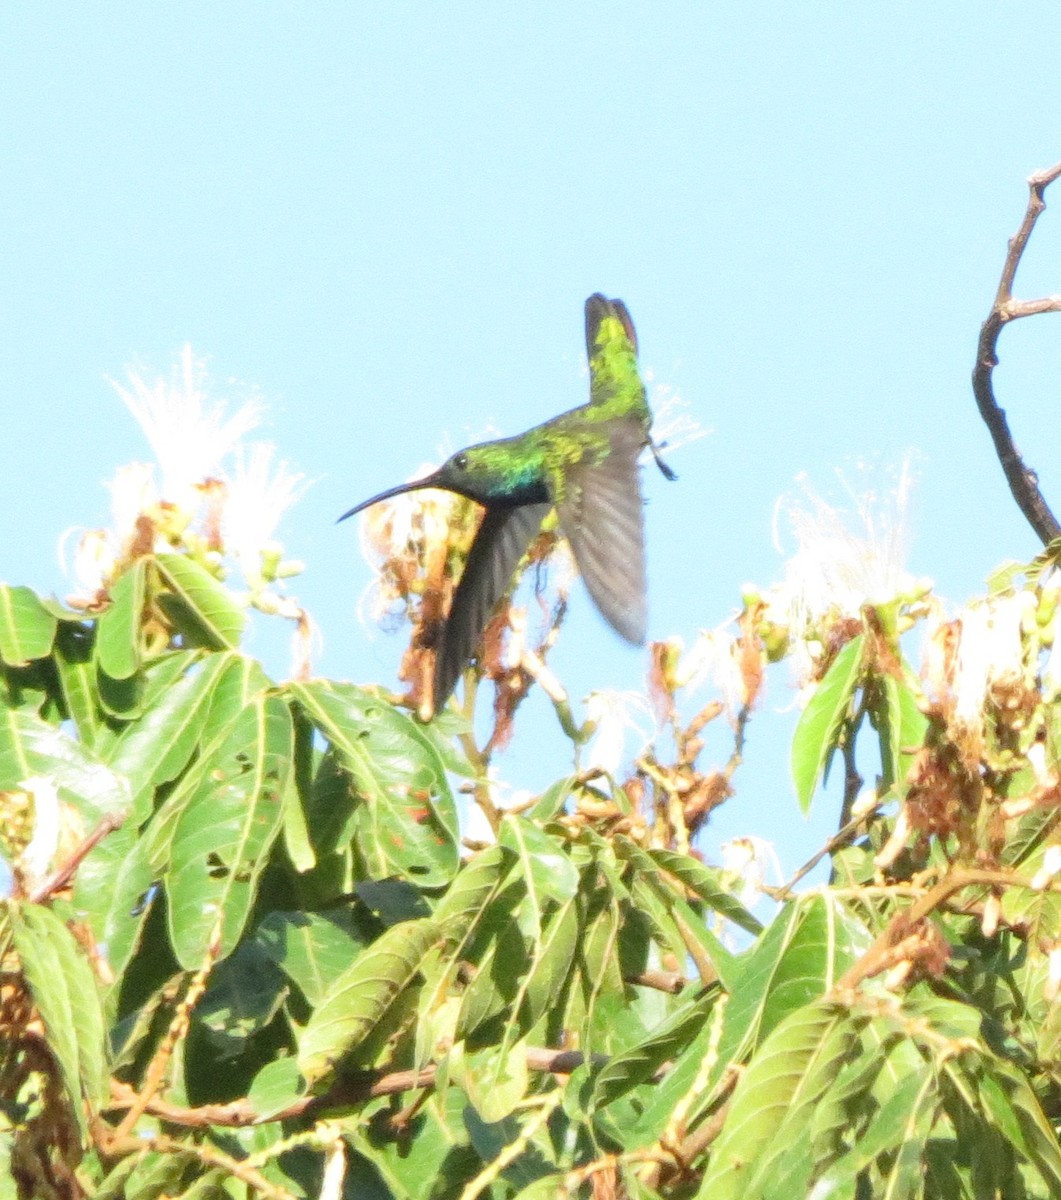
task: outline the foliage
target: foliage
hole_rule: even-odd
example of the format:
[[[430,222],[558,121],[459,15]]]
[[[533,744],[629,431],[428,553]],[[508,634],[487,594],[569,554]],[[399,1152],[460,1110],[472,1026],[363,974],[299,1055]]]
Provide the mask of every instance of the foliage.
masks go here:
[[[1058,585],[1042,570],[933,631],[922,678],[906,662],[899,630],[930,612],[923,589],[852,616],[822,613],[815,681],[793,742],[793,775],[804,806],[836,753],[856,790],[855,749],[868,741],[880,763],[879,780],[834,843],[831,885],[777,893],[778,911],[765,930],[734,893],[736,881],[689,849],[696,826],[727,793],[739,753],[720,771],[698,769],[703,727],[722,711],[714,702],[684,726],[677,714],[683,659],[674,646],[657,647],[655,689],[674,736],[647,748],[623,783],[594,768],[574,772],[517,813],[493,803],[484,757],[463,714],[424,726],[374,690],[315,678],[278,684],[238,649],[243,613],[226,588],[190,555],[142,553],[123,565],[98,613],[63,608],[22,588],[0,587],[3,702],[0,749],[7,857],[16,873],[3,916],[3,1054],[0,1077],[8,1168],[22,1196],[542,1196],[565,1195],[698,1196],[1049,1196],[1060,1188],[1058,1041],[1057,769],[1061,714],[1050,662]],[[776,608],[750,597],[732,648],[746,691],[734,724],[740,741],[777,628]],[[492,824],[492,843],[461,850],[458,783],[463,777]],[[973,707],[966,698],[974,626],[1010,644],[985,656]]]
[[[620,752],[630,706],[595,695],[581,717],[547,663],[566,610],[562,586],[536,642],[511,595],[494,618],[456,704],[427,724],[412,717],[440,600],[423,584],[425,557],[447,587],[475,514],[442,520],[430,495],[376,532],[384,604],[412,621],[406,698],[308,673],[309,618],[282,588],[298,566],[284,561],[259,504],[241,500],[255,527],[232,530],[223,478],[184,479],[183,505],[161,498],[138,470],[127,474],[142,498],[115,536],[87,535],[88,581],[70,606],[0,584],[0,866],[8,870],[0,913],[0,1171],[10,1195],[34,1200],[188,1198],[668,1198],[1044,1197],[1061,1194],[1061,647],[1057,555],[1006,571],[987,595],[955,614],[884,554],[871,526],[859,542],[817,504],[784,586],[746,595],[734,628],[652,646],[648,710],[656,727],[630,763]],[[789,759],[797,804],[807,812],[830,770],[842,776],[842,828],[784,887],[765,887],[755,853],[742,870],[705,863],[695,837],[715,807],[734,796],[748,730],[772,662],[796,666],[803,704]],[[548,694],[573,756],[542,794],[502,804],[494,762],[532,685]],[[248,608],[295,621],[298,668],[280,683],[242,649]],[[483,685],[493,685],[492,727],[482,737],[473,719]],[[709,679],[718,693],[689,714],[689,697]],[[774,908],[764,925],[749,907],[763,892]],[[297,482],[281,472],[274,518]],[[235,424],[208,416],[230,450]],[[548,529],[530,559],[549,556]],[[225,582],[235,564],[248,591]]]

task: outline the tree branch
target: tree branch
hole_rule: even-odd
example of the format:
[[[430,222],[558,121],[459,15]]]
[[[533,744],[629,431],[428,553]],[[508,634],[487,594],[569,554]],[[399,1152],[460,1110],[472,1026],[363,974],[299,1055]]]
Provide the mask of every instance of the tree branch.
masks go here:
[[[1048,545],[1061,535],[1061,527],[1040,492],[1036,472],[1025,465],[1014,443],[1004,412],[997,403],[993,387],[993,370],[998,365],[997,344],[1002,328],[1011,320],[1046,312],[1061,312],[1061,296],[1055,295],[1031,301],[1021,301],[1013,299],[1012,290],[1016,272],[1038,217],[1045,208],[1044,190],[1061,175],[1061,162],[1046,170],[1035,173],[1028,180],[1030,193],[1027,208],[1019,230],[1010,240],[1001,278],[992,309],[981,328],[972,383],[978,409],[990,433],[1010,490],[1020,509],[1043,544]]]
[[[71,882],[82,861],[106,836],[120,828],[126,818],[125,812],[112,812],[104,815],[96,826],[73,851],[63,865],[44,880],[29,894],[29,901],[44,904],[54,893],[63,889]]]
[[[274,1122],[302,1117],[315,1117],[327,1110],[346,1107],[369,1098],[432,1087],[437,1077],[436,1064],[429,1064],[419,1069],[388,1071],[368,1071],[338,1080],[325,1094],[303,1096],[282,1110],[270,1114],[266,1121]],[[111,1080],[110,1110],[144,1111],[170,1124],[201,1129],[216,1126],[236,1128],[262,1123],[263,1119],[246,1099],[191,1108],[169,1102],[151,1093],[146,1099],[127,1083]],[[608,1058],[596,1055],[589,1058],[580,1051],[527,1047],[527,1066],[534,1071],[567,1076],[589,1060],[600,1066]],[[127,1116],[120,1129],[124,1136],[127,1132]]]

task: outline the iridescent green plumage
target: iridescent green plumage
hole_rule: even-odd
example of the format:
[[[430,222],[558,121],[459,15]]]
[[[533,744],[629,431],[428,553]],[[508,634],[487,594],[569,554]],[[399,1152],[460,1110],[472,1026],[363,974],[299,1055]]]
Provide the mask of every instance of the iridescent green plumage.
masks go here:
[[[434,709],[444,704],[475,651],[492,610],[505,591],[518,564],[552,507],[556,508],[561,532],[570,542],[577,565],[600,612],[617,633],[631,643],[642,644],[646,629],[646,597],[641,490],[637,458],[650,441],[651,417],[637,363],[636,333],[624,303],[595,294],[585,302],[586,339],[591,381],[589,402],[516,436],[471,446],[453,455],[433,475],[388,490],[351,509],[341,520],[371,505],[404,492],[431,487],[453,491],[481,503],[487,511],[471,549],[437,645],[434,680]]]

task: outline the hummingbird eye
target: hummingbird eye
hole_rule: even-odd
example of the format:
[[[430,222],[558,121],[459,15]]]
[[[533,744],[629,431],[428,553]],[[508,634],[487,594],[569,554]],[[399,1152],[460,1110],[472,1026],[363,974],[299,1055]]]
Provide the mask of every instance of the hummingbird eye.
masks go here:
[[[468,464],[468,455],[462,452],[453,457],[452,463],[459,470],[463,470],[467,468]]]

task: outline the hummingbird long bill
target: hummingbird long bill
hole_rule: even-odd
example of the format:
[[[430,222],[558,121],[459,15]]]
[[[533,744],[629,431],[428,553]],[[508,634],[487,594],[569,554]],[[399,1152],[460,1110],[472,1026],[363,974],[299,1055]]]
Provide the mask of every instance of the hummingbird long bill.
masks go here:
[[[647,611],[642,497],[638,461],[642,451],[649,446],[662,472],[673,479],[650,436],[651,416],[638,368],[636,332],[624,302],[595,293],[585,302],[585,335],[590,374],[590,401],[514,437],[478,444],[454,453],[435,473],[381,492],[344,513],[340,522],[381,501],[416,490],[438,487],[478,502],[486,509],[437,640],[431,713],[444,706],[462,673],[476,653],[492,611],[509,586],[518,565],[553,508],[595,605],[608,624],[626,641],[639,646],[646,640]]]

